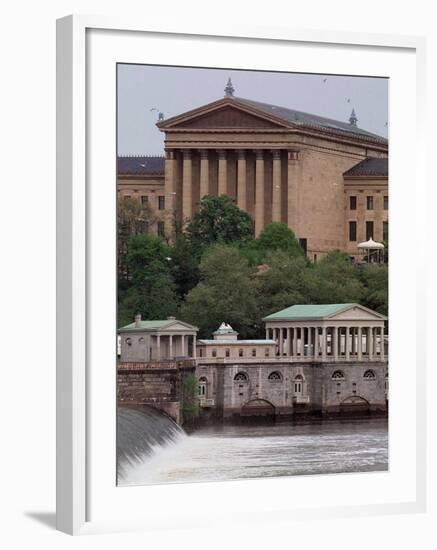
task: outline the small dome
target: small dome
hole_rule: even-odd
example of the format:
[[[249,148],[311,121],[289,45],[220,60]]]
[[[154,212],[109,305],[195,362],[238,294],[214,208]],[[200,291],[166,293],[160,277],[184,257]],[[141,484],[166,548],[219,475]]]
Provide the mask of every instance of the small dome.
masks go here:
[[[358,244],[357,247],[361,249],[383,249],[385,248],[383,244],[375,241],[371,237],[369,240]]]

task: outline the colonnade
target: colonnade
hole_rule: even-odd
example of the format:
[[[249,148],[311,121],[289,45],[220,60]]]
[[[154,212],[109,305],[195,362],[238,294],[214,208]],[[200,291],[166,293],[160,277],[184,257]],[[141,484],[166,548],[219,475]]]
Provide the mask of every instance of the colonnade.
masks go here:
[[[255,157],[254,210],[253,215],[255,223],[255,235],[259,234],[265,225],[266,211],[265,190],[267,184],[272,186],[271,197],[271,221],[281,221],[282,201],[281,195],[283,175],[283,165],[281,157],[281,149],[204,149],[172,149],[166,151],[165,174],[165,191],[167,208],[174,213],[176,209],[177,181],[182,183],[181,214],[183,220],[190,219],[193,214],[193,195],[194,189],[193,156],[198,154],[200,161],[199,174],[198,178],[200,199],[204,196],[212,193],[210,177],[210,162],[213,154],[214,160],[217,164],[217,184],[216,189],[218,195],[228,194],[228,172],[229,153],[233,153],[232,158],[236,158],[236,200],[238,207],[248,212],[248,168],[247,163],[248,153]],[[293,216],[296,202],[293,198],[289,183],[295,180],[294,172],[298,158],[298,151],[287,151],[288,164],[287,169],[288,194],[287,221],[291,227],[294,222]],[[271,181],[265,182],[266,169],[265,164],[267,155],[272,159]],[[182,156],[182,162],[176,163]],[[182,170],[182,174],[178,174],[178,170]]]
[[[177,357],[187,357],[196,358],[196,335],[178,334],[157,334],[151,336],[151,356],[150,358],[158,361],[163,360],[174,359]],[[193,338],[191,342],[189,342],[189,338]]]
[[[266,328],[266,339],[274,339],[277,343],[279,356],[302,357],[335,360],[340,359],[347,360],[352,359],[356,360],[367,359],[385,359],[384,340],[384,329],[383,325],[375,326],[301,326],[297,325],[292,327],[274,328]]]

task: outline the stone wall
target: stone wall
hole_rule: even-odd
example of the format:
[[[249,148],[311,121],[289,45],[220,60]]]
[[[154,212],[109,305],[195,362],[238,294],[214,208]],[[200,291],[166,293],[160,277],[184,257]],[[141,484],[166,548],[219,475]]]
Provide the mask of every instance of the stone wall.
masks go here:
[[[179,424],[183,424],[183,418],[181,414],[183,377],[194,372],[194,364],[190,361],[181,362],[169,361],[165,362],[133,363],[134,362],[119,363],[117,371],[117,400],[119,405],[149,405],[164,411]]]
[[[196,371],[198,378],[206,379],[207,387],[202,406],[211,415],[226,418],[245,413],[246,406],[255,400],[264,401],[273,406],[275,417],[300,413],[331,414],[339,413],[346,409],[350,412],[354,405],[369,412],[387,412],[386,389],[387,361],[351,363],[342,362],[330,363],[286,363],[282,362],[266,364],[258,363],[236,364],[202,364],[197,366]],[[375,378],[365,378],[363,373],[372,369]],[[337,370],[345,376],[341,378],[332,377]]]

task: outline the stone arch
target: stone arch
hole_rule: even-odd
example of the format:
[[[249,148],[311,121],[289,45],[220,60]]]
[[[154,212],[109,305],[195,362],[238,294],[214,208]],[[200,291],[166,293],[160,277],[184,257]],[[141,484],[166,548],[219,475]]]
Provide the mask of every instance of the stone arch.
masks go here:
[[[360,396],[356,395],[351,395],[346,398],[340,403],[340,413],[345,414],[357,414],[368,413],[370,410],[370,405],[368,401],[364,398]]]
[[[244,404],[241,410],[241,416],[251,416],[274,417],[275,415],[275,406],[269,401],[262,399],[255,398],[250,400]]]

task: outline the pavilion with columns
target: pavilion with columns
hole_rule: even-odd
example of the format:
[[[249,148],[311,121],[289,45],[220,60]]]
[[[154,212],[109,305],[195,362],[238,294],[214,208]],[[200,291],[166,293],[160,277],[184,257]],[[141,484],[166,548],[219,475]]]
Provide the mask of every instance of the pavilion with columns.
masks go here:
[[[140,315],[136,315],[134,322],[119,329],[120,340],[120,356],[122,362],[148,362],[171,361],[182,359],[194,359],[196,355],[196,337],[198,328],[192,325],[178,320],[174,317],[169,317],[165,320],[142,320]]]
[[[385,361],[385,352],[384,325],[387,318],[376,312],[358,304],[295,305],[265,317],[266,338],[271,338],[277,342],[277,355],[292,360],[303,361]]]

